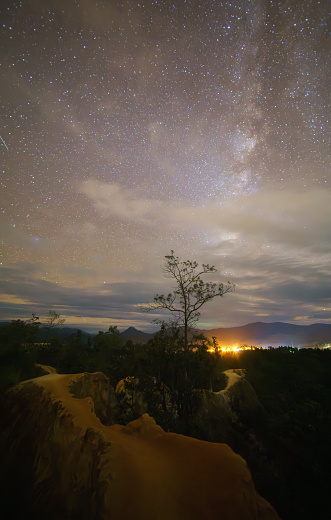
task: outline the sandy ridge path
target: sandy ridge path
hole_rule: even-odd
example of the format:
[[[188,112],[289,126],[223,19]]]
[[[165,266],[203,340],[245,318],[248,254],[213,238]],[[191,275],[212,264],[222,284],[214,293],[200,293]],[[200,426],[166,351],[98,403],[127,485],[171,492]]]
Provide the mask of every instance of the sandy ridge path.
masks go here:
[[[106,451],[99,455],[101,467],[99,481],[106,483],[105,500],[105,509],[108,513],[100,519],[137,520],[280,520],[270,505],[256,493],[249,471],[244,460],[236,454],[225,444],[211,443],[163,431],[152,418],[146,415],[127,425],[104,426],[93,411],[93,403],[90,397],[80,399],[73,397],[70,391],[70,384],[85,374],[69,375],[52,373],[29,381],[43,388],[53,402],[60,401],[66,412],[70,413],[76,426],[80,428],[82,437],[88,428],[97,430],[108,444]],[[236,382],[241,376],[229,370],[227,388]]]
[[[72,414],[74,422],[76,425],[81,427],[84,434],[87,428],[87,427],[104,428],[101,422],[95,414],[91,412],[91,398],[78,399],[73,396],[70,390],[70,384],[77,375],[69,374],[50,373],[28,381],[21,383],[21,385],[32,382],[38,386],[40,386],[49,393],[50,398],[55,401],[59,401],[63,403],[64,407]],[[79,374],[83,376],[85,374]]]
[[[226,375],[227,379],[227,383],[226,387],[222,390],[221,389],[221,393],[224,393],[228,391],[231,386],[232,386],[239,381],[238,380],[242,379],[243,375],[243,369],[230,369],[223,372]]]
[[[166,434],[150,417],[142,422],[132,423],[125,427],[120,425],[104,426],[91,410],[89,398],[81,399],[73,397],[70,391],[70,383],[80,375],[72,375],[51,373],[30,381],[42,387],[49,395],[52,400],[61,402],[69,413],[73,416],[74,424],[82,429],[82,436],[88,427],[101,431],[112,446],[110,456],[112,464],[111,476],[113,479],[106,498],[108,507],[116,519],[135,517],[137,509],[144,512],[141,518],[154,520],[150,512],[158,511],[158,520],[169,520],[169,508],[172,513],[178,505],[173,502],[181,485],[172,478],[176,473],[176,465],[169,455],[169,447],[162,446],[162,439]],[[183,515],[181,520],[186,520]]]
[[[144,518],[148,520],[150,511],[162,509],[161,503],[166,510],[170,507],[173,509],[171,497],[176,493],[176,485],[169,476],[176,474],[172,459],[166,451],[157,447],[160,437],[164,437],[165,433],[160,427],[156,426],[154,420],[147,417],[141,426],[140,422],[125,427],[120,425],[108,426],[103,425],[99,419],[91,410],[90,398],[81,399],[73,397],[69,387],[72,381],[85,374],[65,374],[51,373],[23,383],[21,385],[33,382],[44,389],[52,401],[60,401],[72,417],[75,425],[81,429],[81,435],[85,434],[88,427],[100,431],[111,445],[112,476],[113,480],[108,495],[108,506],[116,518],[121,519],[124,511],[124,518],[130,518],[131,513],[136,518],[135,512],[138,504],[140,510],[145,510],[146,504],[150,504]],[[164,520],[168,520],[169,516],[164,516]],[[159,516],[160,520],[163,520],[163,516]]]

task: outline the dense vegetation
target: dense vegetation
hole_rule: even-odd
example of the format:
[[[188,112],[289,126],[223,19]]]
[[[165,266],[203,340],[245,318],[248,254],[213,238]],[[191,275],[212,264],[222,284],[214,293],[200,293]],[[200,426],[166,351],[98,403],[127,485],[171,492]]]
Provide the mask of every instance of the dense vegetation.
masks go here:
[[[202,336],[192,340],[188,349],[183,348],[183,340],[176,328],[170,332],[163,327],[147,345],[135,345],[131,342],[124,343],[116,327],[110,327],[107,332],[100,332],[91,339],[78,331],[65,340],[59,340],[53,332],[47,343],[35,343],[39,328],[38,320],[34,317],[28,321],[16,320],[0,327],[0,386],[2,391],[21,380],[37,376],[42,372],[35,364],[51,365],[60,372],[67,373],[103,371],[108,377],[114,389],[122,379],[123,392],[117,394],[118,406],[111,419],[125,424],[147,410],[164,429],[216,442],[225,442],[246,459],[251,470],[257,488],[275,507],[284,520],[320,518],[328,518],[329,506],[327,496],[331,455],[329,436],[331,429],[331,352],[319,350],[299,350],[285,347],[277,349],[244,351],[237,354],[227,353],[211,354],[207,351],[208,343]],[[230,368],[245,369],[246,377],[254,389],[262,406],[254,413],[235,403],[236,420],[227,420],[220,416],[209,417],[207,426],[201,422],[200,408],[204,394],[224,388],[226,380],[222,371]]]
[[[243,443],[243,436],[235,446],[228,440],[229,444],[246,459],[252,472],[256,486],[262,495],[273,503],[283,519],[297,519],[326,518],[330,517],[329,486],[329,474],[331,463],[330,436],[331,428],[331,354],[330,350],[306,349],[296,349],[284,347],[276,349],[248,351],[241,354],[237,360],[237,365],[246,369],[246,377],[255,390],[265,412],[256,417],[241,417],[242,423],[241,434],[247,437]]]

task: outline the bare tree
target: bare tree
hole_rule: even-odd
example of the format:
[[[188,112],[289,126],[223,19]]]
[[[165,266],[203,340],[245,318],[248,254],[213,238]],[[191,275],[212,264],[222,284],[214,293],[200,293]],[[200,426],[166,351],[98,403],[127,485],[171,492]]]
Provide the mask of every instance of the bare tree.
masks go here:
[[[185,350],[188,350],[188,334],[190,330],[199,320],[201,307],[206,303],[218,296],[224,296],[226,293],[235,291],[235,285],[228,281],[226,285],[203,281],[202,276],[206,274],[215,273],[218,269],[208,264],[202,264],[201,268],[196,261],[181,261],[174,254],[173,249],[170,255],[165,256],[166,262],[163,271],[165,277],[175,280],[176,284],[176,289],[167,296],[156,294],[153,302],[144,307],[148,312],[159,309],[164,309],[170,312],[172,316],[169,321],[171,325],[182,328],[184,335],[184,340]]]
[[[45,341],[49,341],[51,338],[53,332],[56,327],[63,324],[65,322],[65,318],[61,318],[61,315],[57,313],[54,311],[50,310],[46,318],[45,319],[45,327],[47,331],[46,337]]]

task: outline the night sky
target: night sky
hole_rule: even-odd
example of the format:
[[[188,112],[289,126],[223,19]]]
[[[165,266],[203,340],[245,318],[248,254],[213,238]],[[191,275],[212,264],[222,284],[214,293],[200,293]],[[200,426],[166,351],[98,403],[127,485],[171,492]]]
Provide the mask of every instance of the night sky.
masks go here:
[[[327,0],[275,1],[144,1],[2,0],[0,10],[1,34],[0,78],[1,93],[0,148],[1,194],[1,319],[29,318],[33,312],[42,317],[52,308],[66,317],[66,324],[89,330],[107,329],[109,325],[117,325],[121,331],[131,325],[143,330],[156,330],[152,315],[142,314],[137,304],[151,301],[155,293],[171,290],[173,284],[162,276],[163,257],[172,249],[181,258],[213,264],[219,271],[207,280],[235,282],[237,291],[206,306],[199,326],[206,328],[234,326],[256,321],[283,321],[301,324],[331,322],[330,287],[331,263],[331,212],[328,105],[330,72],[328,31],[329,7]]]

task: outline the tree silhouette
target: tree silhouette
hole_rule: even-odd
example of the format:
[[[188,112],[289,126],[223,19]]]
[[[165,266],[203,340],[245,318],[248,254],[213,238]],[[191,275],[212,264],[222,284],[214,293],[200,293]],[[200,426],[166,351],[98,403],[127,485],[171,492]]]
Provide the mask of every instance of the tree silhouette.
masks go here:
[[[54,311],[50,310],[46,318],[45,319],[45,327],[47,331],[45,341],[49,341],[55,328],[61,325],[65,322],[65,318],[61,318],[61,315],[57,313]]]
[[[175,290],[167,296],[156,294],[153,302],[144,307],[147,312],[159,309],[164,309],[170,312],[172,316],[169,321],[172,326],[180,327],[183,331],[184,337],[184,344],[185,350],[188,350],[188,335],[190,330],[199,320],[201,307],[208,302],[218,296],[224,296],[226,293],[234,291],[235,285],[230,282],[217,284],[212,282],[207,282],[203,281],[202,276],[206,274],[215,273],[218,269],[208,264],[202,264],[201,268],[196,261],[181,261],[175,255],[172,249],[171,254],[166,256],[166,263],[163,269],[164,276],[175,280],[177,286]]]

